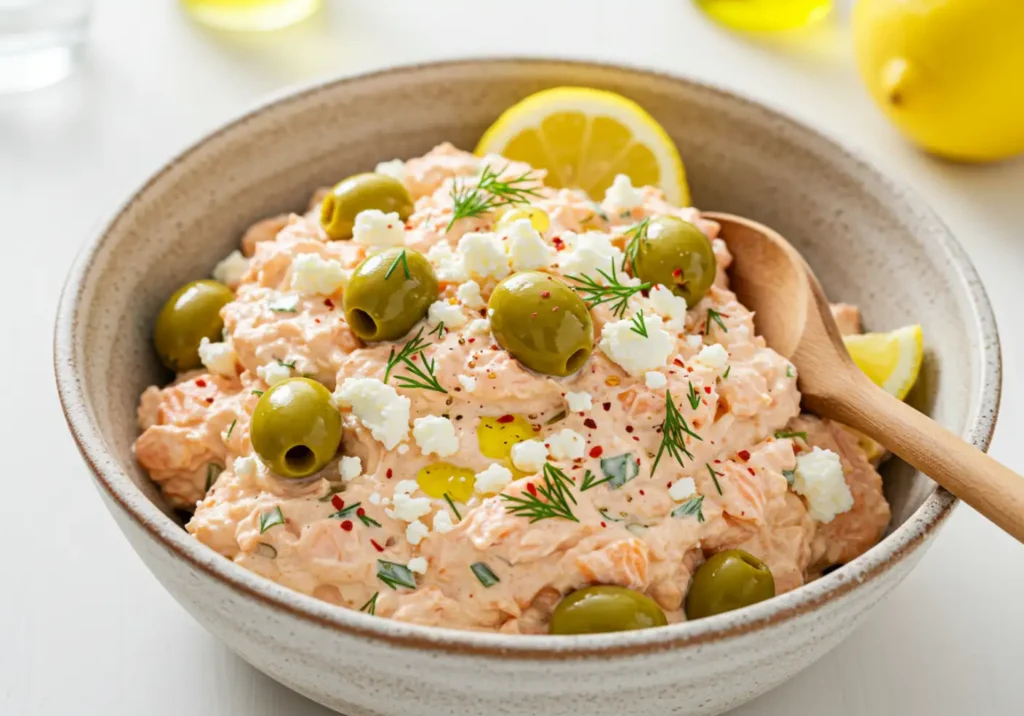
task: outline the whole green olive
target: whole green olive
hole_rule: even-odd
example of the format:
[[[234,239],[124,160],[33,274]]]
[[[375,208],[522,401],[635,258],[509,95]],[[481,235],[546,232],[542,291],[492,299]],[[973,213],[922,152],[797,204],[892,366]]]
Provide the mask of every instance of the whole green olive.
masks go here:
[[[309,476],[322,469],[336,454],[342,435],[342,418],[332,401],[330,391],[318,382],[307,378],[296,377],[285,380],[273,386],[261,396],[254,410],[250,427],[250,438],[254,449],[273,472],[282,477],[291,479]]]
[[[661,216],[650,219],[645,231],[639,237],[635,258],[634,273],[641,281],[665,285],[676,294],[686,299],[688,306],[692,307],[706,295],[716,277],[717,263],[711,242],[695,225],[673,216]]]
[[[580,296],[565,283],[546,273],[533,271],[512,274],[496,286],[489,299],[488,312],[492,332],[498,344],[524,365],[537,372],[557,376],[567,376],[580,369],[588,358],[593,348],[593,324],[588,308]]]
[[[438,280],[430,263],[421,253],[411,249],[392,248],[368,257],[354,271],[345,290],[343,301],[345,316],[351,330],[364,341],[386,341],[400,338],[425,316],[431,303],[437,300],[439,292]]]
[[[720,552],[714,555],[698,568],[694,576],[686,601],[686,612],[688,619],[697,619],[745,607],[775,596],[775,586],[772,572],[762,561],[742,550],[735,549]]]
[[[356,216],[363,211],[373,209],[379,210],[385,213],[397,212],[401,221],[407,220],[413,210],[413,203],[409,192],[400,181],[387,175],[372,173],[364,173],[349,177],[335,185],[322,201],[320,221],[327,235],[333,240],[351,239]]]
[[[667,625],[666,615],[655,601],[645,595],[620,586],[594,586],[575,591],[563,598],[555,608],[549,624],[549,633],[563,635],[603,633],[643,629]]]
[[[203,338],[219,342],[224,325],[220,312],[221,308],[234,299],[234,294],[226,285],[212,280],[199,280],[187,284],[178,289],[164,304],[156,320],[153,335],[154,346],[162,362],[170,369],[180,373],[201,366],[198,350]]]

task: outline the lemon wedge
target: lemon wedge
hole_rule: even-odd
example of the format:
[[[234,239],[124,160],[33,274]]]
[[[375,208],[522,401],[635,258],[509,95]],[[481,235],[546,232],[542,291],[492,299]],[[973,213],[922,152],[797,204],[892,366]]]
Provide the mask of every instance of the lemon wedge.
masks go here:
[[[595,199],[601,199],[617,174],[627,174],[635,186],[654,185],[663,189],[667,201],[677,206],[689,206],[690,198],[684,167],[674,143],[660,124],[635,102],[613,92],[577,87],[557,87],[533,94],[507,109],[484,134],[475,150],[476,155],[496,154],[548,170],[546,182],[549,186],[579,188]]]
[[[911,325],[886,333],[869,333],[844,337],[844,342],[852,358],[857,365],[873,382],[901,400],[905,398],[918,378],[923,356],[923,334],[920,325]]]

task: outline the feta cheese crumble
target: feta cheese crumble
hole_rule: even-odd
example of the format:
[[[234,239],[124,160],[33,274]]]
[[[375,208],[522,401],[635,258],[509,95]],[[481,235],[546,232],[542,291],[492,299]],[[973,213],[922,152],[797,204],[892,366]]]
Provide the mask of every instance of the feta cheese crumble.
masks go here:
[[[617,174],[612,184],[607,190],[605,196],[605,203],[617,209],[633,209],[643,206],[643,194],[633,186],[630,177],[624,174]]]
[[[482,297],[479,284],[475,281],[470,280],[460,285],[456,292],[458,300],[467,308],[474,310],[479,310],[486,307],[486,303]]]
[[[589,232],[579,235],[567,230],[561,236],[566,248],[558,254],[559,267],[562,273],[568,275],[587,275],[601,283],[607,283],[598,273],[598,269],[610,274],[613,264],[618,271],[623,258],[622,251],[611,243],[611,237],[606,234],[598,232]],[[628,275],[620,274],[620,281],[627,284],[632,282]]]
[[[459,374],[457,378],[463,388],[467,392],[472,392],[475,390],[477,383],[477,379],[473,377]]]
[[[530,439],[518,443],[513,446],[511,450],[511,458],[514,466],[518,469],[524,472],[538,472],[546,461],[548,449],[540,440]]]
[[[406,529],[406,538],[409,543],[413,545],[418,545],[429,532],[428,528],[423,522],[416,520],[409,523]]]
[[[812,519],[824,523],[830,523],[835,516],[851,509],[854,502],[852,494],[845,480],[839,455],[831,451],[815,447],[812,451],[798,456],[792,489],[806,499],[808,506],[808,512]]]
[[[631,330],[635,323],[629,319],[606,323],[602,330],[599,346],[603,353],[634,377],[664,365],[675,348],[675,342],[672,336],[664,330],[661,316],[646,317],[647,338]]]
[[[417,574],[425,574],[428,566],[427,560],[423,557],[416,557],[409,560],[407,567],[409,570]]]
[[[411,523],[430,513],[432,507],[430,497],[413,497],[411,493],[419,486],[413,481],[401,481],[397,486],[392,502],[392,506],[384,510],[385,514],[391,518]],[[412,483],[412,489],[400,490],[404,483]]]
[[[344,482],[349,482],[362,474],[362,468],[361,459],[357,456],[343,456],[339,463],[339,472],[341,477]]]
[[[405,163],[400,159],[395,159],[378,163],[373,172],[391,177],[400,181],[404,181],[405,177]]]
[[[207,337],[203,337],[198,349],[199,358],[204,366],[212,373],[233,378],[236,374],[236,354],[232,346],[225,342],[211,343]]]
[[[268,304],[268,308],[273,312],[286,313],[296,313],[300,302],[300,294],[290,293],[279,297]]]
[[[500,493],[512,480],[514,475],[509,469],[497,463],[493,463],[484,470],[475,474],[475,491],[483,495]]]
[[[440,323],[444,323],[445,328],[454,330],[466,325],[467,319],[461,308],[456,304],[452,304],[444,300],[438,300],[431,304],[428,309],[427,321],[430,325],[435,326]]]
[[[703,347],[695,358],[695,361],[703,365],[716,370],[721,370],[726,366],[728,359],[728,353],[722,344],[713,344]]]
[[[503,242],[506,247],[513,271],[524,271],[545,268],[550,265],[552,257],[552,250],[544,241],[527,217],[513,222]]]
[[[695,481],[691,478],[685,477],[674,481],[669,489],[669,495],[674,501],[679,502],[687,499],[696,493]]]
[[[565,395],[570,412],[581,412],[589,410],[593,407],[592,397],[590,393],[586,392],[567,392]]]
[[[454,424],[447,418],[436,416],[427,416],[414,419],[413,435],[421,451],[425,454],[435,453],[442,458],[453,454],[458,451],[459,443]]]
[[[484,336],[490,333],[490,324],[489,320],[485,318],[475,319],[470,322],[468,329],[470,335]]]
[[[393,449],[407,437],[409,431],[410,401],[407,397],[401,396],[390,386],[375,378],[348,378],[334,391],[334,402],[340,407],[350,407],[358,420],[370,431],[373,438],[381,442],[387,450]]]
[[[650,371],[645,374],[645,384],[649,389],[656,390],[663,388],[667,385],[667,378],[663,373],[656,371]]]
[[[244,257],[239,250],[234,250],[216,265],[212,273],[214,279],[229,286],[234,289],[240,283],[247,273],[249,268],[249,260]]]
[[[433,530],[434,532],[443,534],[451,531],[454,527],[450,513],[446,510],[439,510],[435,515],[433,521]]]
[[[468,280],[462,257],[454,252],[447,243],[439,242],[429,249],[426,256],[434,267],[439,281],[450,283],[460,283]]]
[[[508,259],[501,244],[492,233],[471,232],[464,235],[460,240],[457,247],[457,252],[462,258],[462,262],[466,272],[473,278],[485,279],[490,277],[499,280],[508,276],[510,272]]]
[[[273,386],[291,377],[291,368],[278,361],[272,362],[257,368],[257,375],[266,382],[268,386]]]
[[[570,429],[566,428],[546,438],[546,443],[551,456],[557,460],[573,460],[582,458],[585,450],[586,442],[582,435]]]
[[[244,479],[248,479],[254,477],[258,468],[258,459],[254,456],[245,456],[234,459],[233,468],[236,475]]]
[[[303,294],[308,295],[332,295],[345,285],[347,277],[346,273],[341,263],[333,259],[324,259],[317,254],[305,253],[297,255],[292,261],[291,268],[292,273],[291,282],[293,288]]]
[[[653,311],[668,320],[676,319],[685,321],[687,313],[687,304],[685,298],[676,295],[668,288],[661,283],[652,288],[649,294],[648,303]]]
[[[361,211],[356,217],[353,228],[353,241],[366,246],[380,249],[405,245],[405,234],[404,225],[397,212],[386,213],[375,209]]]

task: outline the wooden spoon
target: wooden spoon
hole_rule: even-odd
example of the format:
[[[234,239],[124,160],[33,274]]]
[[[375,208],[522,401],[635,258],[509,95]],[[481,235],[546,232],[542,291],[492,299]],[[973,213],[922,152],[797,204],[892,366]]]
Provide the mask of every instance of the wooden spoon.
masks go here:
[[[804,407],[820,416],[834,419],[868,435],[940,484],[1018,540],[1024,543],[1024,479],[900,400],[882,390],[866,377],[850,358],[819,282],[797,251],[778,233],[756,222],[728,214],[709,213],[704,216],[721,224],[721,235],[735,258],[730,270],[731,287],[743,304],[755,312],[755,326],[771,348],[791,360],[796,367]]]

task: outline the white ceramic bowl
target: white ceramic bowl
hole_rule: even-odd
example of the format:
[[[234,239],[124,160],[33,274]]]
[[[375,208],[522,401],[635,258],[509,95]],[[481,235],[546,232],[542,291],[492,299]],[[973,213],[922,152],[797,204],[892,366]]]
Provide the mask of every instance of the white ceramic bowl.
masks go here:
[[[928,347],[925,371],[913,397],[917,406],[983,449],[988,443],[997,411],[1000,380],[999,351],[994,320],[977,276],[957,243],[918,199],[833,142],[769,109],[704,85],[648,72],[589,64],[534,60],[490,60],[421,65],[343,79],[301,91],[260,107],[212,134],[169,163],[134,195],[78,258],[61,299],[55,338],[56,377],[70,428],[112,514],[148,567],[194,617],[252,665],[311,698],[348,714],[614,715],[713,714],[749,700],[804,668],[842,640],[872,606],[910,571],[956,500],[902,463],[892,462],[884,472],[894,520],[886,538],[862,557],[805,587],[737,612],[654,630],[567,638],[481,634],[398,623],[339,608],[283,588],[235,565],[186,534],[131,456],[137,398],[144,387],[163,378],[150,346],[150,327],[161,302],[180,282],[208,274],[214,262],[234,248],[242,230],[255,219],[303,206],[313,189],[388,159],[419,155],[444,139],[469,148],[501,110],[531,92],[565,83],[610,89],[634,98],[664,124],[685,158],[697,206],[749,216],[782,231],[804,253],[834,298],[859,304],[874,330],[922,322]]]

